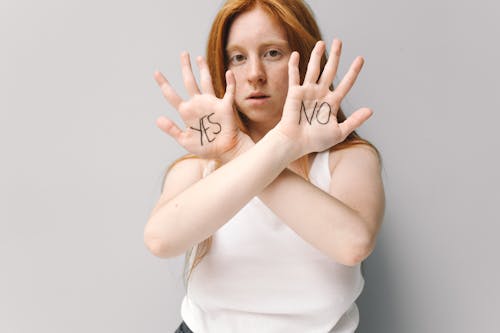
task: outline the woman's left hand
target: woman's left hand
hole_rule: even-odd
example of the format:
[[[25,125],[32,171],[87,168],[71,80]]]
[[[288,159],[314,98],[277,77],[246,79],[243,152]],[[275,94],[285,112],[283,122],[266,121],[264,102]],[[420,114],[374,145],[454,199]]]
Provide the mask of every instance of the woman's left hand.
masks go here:
[[[364,61],[362,57],[357,57],[353,62],[348,72],[337,87],[332,91],[330,87],[336,74],[341,51],[341,42],[335,39],[332,44],[330,56],[321,74],[320,71],[320,62],[326,47],[322,40],[317,43],[312,52],[303,84],[300,86],[300,76],[298,67],[299,61],[299,55],[296,51],[291,54],[289,62],[289,85],[287,98],[285,102],[282,118],[273,130],[293,141],[293,145],[297,150],[297,158],[312,152],[323,151],[341,142],[372,115],[372,111],[367,108],[362,108],[356,111],[342,123],[337,123],[337,113],[341,102],[353,85],[362,67]]]

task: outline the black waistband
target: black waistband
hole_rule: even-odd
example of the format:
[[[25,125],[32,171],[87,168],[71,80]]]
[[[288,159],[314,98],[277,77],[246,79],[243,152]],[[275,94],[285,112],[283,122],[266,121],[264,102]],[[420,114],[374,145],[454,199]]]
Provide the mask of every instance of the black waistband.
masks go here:
[[[190,328],[186,325],[184,321],[180,324],[180,325],[176,330],[174,333],[194,333],[194,332],[190,330]]]

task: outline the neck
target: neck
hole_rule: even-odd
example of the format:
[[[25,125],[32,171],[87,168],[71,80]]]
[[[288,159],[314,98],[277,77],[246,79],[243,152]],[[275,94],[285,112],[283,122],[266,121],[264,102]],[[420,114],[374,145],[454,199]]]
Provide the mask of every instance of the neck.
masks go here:
[[[248,125],[249,135],[254,142],[257,142],[265,136],[270,130],[274,128],[275,124],[266,124],[248,123]]]

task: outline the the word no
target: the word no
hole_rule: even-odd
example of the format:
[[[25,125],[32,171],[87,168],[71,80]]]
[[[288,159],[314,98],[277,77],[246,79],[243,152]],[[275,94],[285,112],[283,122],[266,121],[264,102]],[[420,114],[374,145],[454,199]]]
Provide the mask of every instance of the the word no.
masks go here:
[[[323,125],[329,123],[332,112],[331,107],[327,102],[322,102],[318,107],[318,102],[316,102],[310,114],[309,115],[307,111],[303,101],[302,100],[301,104],[299,123],[300,125],[302,121],[302,115],[303,113],[307,121],[311,126],[314,119],[319,123]]]

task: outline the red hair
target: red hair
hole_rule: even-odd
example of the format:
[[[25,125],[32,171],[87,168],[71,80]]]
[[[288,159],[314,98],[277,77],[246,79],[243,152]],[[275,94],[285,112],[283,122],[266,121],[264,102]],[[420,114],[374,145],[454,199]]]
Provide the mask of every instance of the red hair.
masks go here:
[[[226,47],[230,28],[235,19],[241,14],[259,6],[281,25],[285,29],[291,51],[298,51],[300,55],[299,68],[301,83],[304,79],[311,52],[317,42],[322,39],[321,33],[311,10],[303,0],[227,0],[214,19],[208,39],[206,56],[216,96],[220,98],[224,97],[226,85],[225,74],[228,69],[228,58],[226,52]],[[198,244],[192,265],[189,265],[193,249],[187,253],[186,267],[185,271],[187,279],[194,268],[208,252],[211,246],[212,236]],[[353,131],[344,141],[334,146],[330,150],[340,150],[356,144],[364,144],[370,146],[377,152],[376,148]],[[299,160],[303,177],[308,179],[309,167],[308,156],[304,156]],[[248,134],[245,118],[239,111],[235,110],[239,129]],[[347,118],[340,108],[337,114],[338,123],[342,122]],[[321,71],[327,62],[326,53],[321,59]],[[178,160],[173,165],[183,159],[197,157],[192,155],[188,155]],[[192,268],[187,271],[188,265]]]
[[[305,76],[311,52],[317,42],[322,39],[321,33],[311,10],[303,0],[227,0],[214,19],[207,43],[206,56],[216,96],[220,98],[224,95],[226,86],[225,73],[228,69],[228,62],[227,55],[225,50],[230,28],[234,20],[242,13],[250,10],[258,6],[279,22],[285,29],[291,51],[297,51],[300,55],[299,70],[302,83]],[[345,148],[354,144],[367,144],[376,150],[370,143],[360,137],[354,130],[343,142],[331,148],[337,150]],[[237,112],[237,121],[240,128],[243,132],[248,133],[243,113]],[[300,160],[303,177],[307,178],[309,168],[307,155]],[[338,123],[342,122],[347,118],[340,107],[337,114]],[[326,54],[321,59],[321,70],[325,66],[327,59]]]

